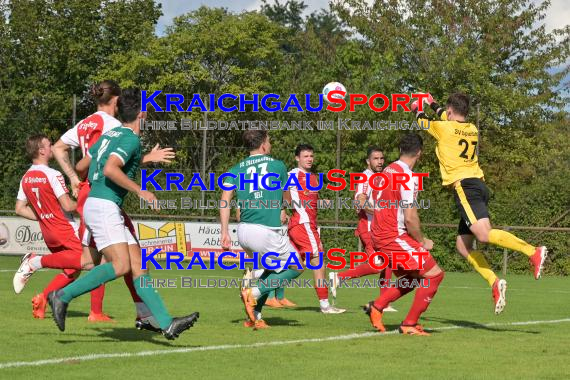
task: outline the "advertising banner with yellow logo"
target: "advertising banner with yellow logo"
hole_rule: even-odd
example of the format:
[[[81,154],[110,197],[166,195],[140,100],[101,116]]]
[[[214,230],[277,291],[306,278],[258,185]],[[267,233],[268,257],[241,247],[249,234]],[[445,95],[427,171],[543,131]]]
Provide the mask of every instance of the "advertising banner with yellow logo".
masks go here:
[[[214,223],[143,220],[133,220],[136,232],[141,247],[153,250],[160,247],[163,252],[175,251],[180,252],[187,256],[193,252],[199,252],[204,259],[209,259],[211,251],[217,254],[223,252],[220,245],[220,224]],[[31,252],[41,255],[49,254],[50,252],[44,242],[38,222],[19,217],[2,217],[0,219],[0,254],[22,255]],[[232,251],[237,252],[242,251],[237,240],[237,224],[230,224],[229,228],[232,241]]]

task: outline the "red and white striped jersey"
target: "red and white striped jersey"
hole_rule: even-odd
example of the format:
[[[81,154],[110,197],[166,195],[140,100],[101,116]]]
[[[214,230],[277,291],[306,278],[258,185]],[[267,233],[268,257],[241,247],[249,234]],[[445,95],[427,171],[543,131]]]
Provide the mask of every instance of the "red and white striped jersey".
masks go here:
[[[68,192],[63,176],[60,172],[45,165],[32,165],[23,177],[21,181],[17,199],[23,201],[27,201],[37,217],[44,240],[47,246],[58,246],[62,240],[67,240],[67,237],[76,234],[77,226],[71,214],[64,212],[57,199]]]
[[[417,196],[419,183],[417,177],[412,177],[412,172],[408,165],[402,161],[398,160],[385,168],[383,172],[388,176],[390,183],[387,187],[378,194],[378,191],[374,191],[374,196],[377,203],[374,213],[374,220],[372,224],[372,232],[374,240],[378,245],[382,246],[388,244],[393,241],[401,235],[407,232],[404,217],[404,208],[400,207],[400,201],[406,204],[412,204]],[[407,191],[402,184],[398,183],[396,189],[392,190],[393,176],[394,173],[407,173],[410,178],[406,184],[409,189]],[[398,202],[397,206],[394,202]]]
[[[359,219],[357,227],[355,231],[355,236],[360,236],[360,234],[365,233],[370,231],[373,218],[373,214],[368,213],[363,209],[359,209],[361,210],[357,210]],[[359,183],[356,189],[354,198],[356,201],[360,194],[365,194],[367,198],[366,198],[370,203],[372,200],[372,188],[369,184],[368,179],[375,173],[371,170],[367,169],[362,173],[366,175],[367,181],[364,183]]]
[[[112,116],[102,111],[98,111],[79,122],[71,129],[61,136],[61,140],[67,145],[73,147],[80,147],[83,156],[85,156],[88,149],[96,143],[100,136],[108,131],[121,125],[121,122]]]
[[[317,224],[318,205],[319,195],[318,191],[309,190],[307,187],[307,173],[296,167],[287,174],[296,174],[298,181],[302,188],[302,190],[298,190],[296,186],[293,186],[289,189],[294,206],[293,212],[289,222],[288,229],[300,224],[307,223],[316,228]],[[317,187],[319,183],[317,174],[312,173],[310,176],[310,186]],[[311,207],[303,207],[303,204],[307,204]]]

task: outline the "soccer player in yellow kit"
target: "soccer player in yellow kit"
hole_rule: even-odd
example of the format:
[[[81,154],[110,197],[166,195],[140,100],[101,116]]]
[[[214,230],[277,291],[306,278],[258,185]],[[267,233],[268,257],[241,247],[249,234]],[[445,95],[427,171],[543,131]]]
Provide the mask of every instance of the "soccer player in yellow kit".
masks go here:
[[[485,184],[483,172],[479,166],[477,154],[478,134],[477,127],[465,120],[469,112],[470,100],[467,94],[454,93],[448,99],[444,108],[439,106],[429,94],[426,101],[442,120],[430,121],[427,132],[437,140],[436,150],[443,182],[443,186],[450,186],[453,190],[455,200],[461,216],[456,241],[457,250],[491,286],[495,305],[495,314],[501,314],[506,304],[506,281],[497,277],[481,252],[473,249],[473,238],[482,243],[488,243],[520,252],[528,256],[536,279],[540,278],[547,252],[546,246],[535,247],[506,231],[493,228],[489,218],[488,208],[489,192]],[[411,106],[419,122],[428,123],[427,114],[418,111],[419,102],[415,101]]]

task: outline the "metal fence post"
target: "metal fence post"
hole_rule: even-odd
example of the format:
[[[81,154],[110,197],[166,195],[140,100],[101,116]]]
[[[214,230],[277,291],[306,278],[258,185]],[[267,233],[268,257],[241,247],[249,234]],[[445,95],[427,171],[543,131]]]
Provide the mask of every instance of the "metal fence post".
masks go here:
[[[503,259],[502,272],[503,276],[506,276],[507,272],[508,262],[508,250],[505,248],[503,251]],[[506,228],[503,230],[507,231],[510,229]]]
[[[201,173],[201,177],[206,178],[206,168],[207,146],[207,132],[208,122],[207,111],[203,113],[203,117],[204,127],[202,139],[202,154]],[[201,199],[202,205],[205,203],[205,193],[203,190],[201,193]],[[200,211],[202,216],[204,216],[205,210],[203,206]],[[205,106],[208,107],[207,101]]]

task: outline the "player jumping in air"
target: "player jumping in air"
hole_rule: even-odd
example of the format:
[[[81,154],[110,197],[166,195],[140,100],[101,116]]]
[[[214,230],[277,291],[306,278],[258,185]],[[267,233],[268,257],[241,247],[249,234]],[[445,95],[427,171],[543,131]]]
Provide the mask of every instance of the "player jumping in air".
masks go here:
[[[355,199],[360,204],[357,206],[358,218],[358,223],[355,232],[355,236],[359,237],[366,253],[370,257],[374,252],[374,248],[371,233],[372,222],[374,217],[374,207],[369,203],[375,201],[372,198],[372,188],[367,181],[364,183],[359,183],[355,192]],[[369,275],[382,273],[384,271],[373,268],[367,261],[352,269],[341,272],[331,272],[330,275],[332,282],[331,292],[336,298],[336,287],[341,279],[357,278]],[[379,173],[382,171],[385,159],[382,149],[376,146],[368,147],[366,160],[367,166],[363,173],[368,179],[375,173]],[[397,310],[390,306],[384,308],[384,312],[395,312]],[[391,278],[391,270],[384,270],[385,279]]]
[[[497,278],[482,253],[473,249],[474,238],[483,243],[488,243],[520,252],[529,258],[535,279],[539,279],[547,254],[546,246],[535,247],[508,232],[491,227],[488,209],[489,192],[485,184],[483,172],[479,166],[477,153],[478,135],[476,126],[466,121],[470,105],[469,97],[461,93],[454,93],[448,98],[445,108],[439,106],[430,94],[426,100],[442,121],[430,121],[428,132],[437,140],[436,153],[439,160],[443,186],[450,186],[453,190],[455,201],[461,215],[456,242],[457,250],[491,286],[496,314],[502,313],[506,304],[506,280]],[[427,123],[427,118],[424,112],[418,112],[418,101],[411,105],[419,121]]]
[[[146,113],[141,111],[141,101],[140,90],[123,90],[117,102],[118,114],[123,126],[111,130],[100,137],[95,145],[89,148],[87,155],[77,165],[80,172],[85,166],[89,166],[89,179],[91,190],[84,206],[84,219],[87,230],[83,240],[86,245],[93,236],[98,251],[105,255],[108,262],[95,267],[86,275],[60,290],[49,294],[48,301],[52,309],[55,322],[60,330],[64,332],[67,307],[73,299],[96,287],[132,272],[134,285],[138,294],[156,319],[164,336],[168,339],[175,339],[183,332],[193,326],[200,315],[196,312],[184,317],[172,318],[166,309],[157,291],[148,283],[153,283],[149,274],[142,271],[140,246],[125,223],[121,210],[124,198],[131,191],[151,204],[157,200],[153,193],[141,190],[139,185],[134,181],[141,161],[140,128],[141,121],[146,117]]]
[[[394,272],[400,280],[406,280],[410,286],[396,286],[383,289],[379,297],[365,308],[372,324],[378,331],[384,332],[385,328],[382,319],[384,309],[392,302],[397,300],[414,289],[413,284],[414,279],[420,281],[410,311],[400,326],[399,330],[402,334],[413,335],[429,335],[418,323],[419,317],[428,308],[436,293],[440,284],[444,277],[444,273],[429,252],[433,247],[433,242],[422,235],[417,207],[389,207],[385,208],[375,208],[374,213],[374,219],[372,229],[372,235],[375,251],[385,252],[390,260],[390,268],[393,264],[392,258],[395,254],[406,253],[412,255],[407,262],[409,269],[403,267],[393,268]],[[409,206],[415,201],[418,189],[418,182],[417,177],[412,178],[412,169],[420,158],[424,143],[418,134],[406,134],[400,142],[400,159],[384,169],[384,173],[388,176],[390,183],[395,183],[394,179],[401,173],[406,173],[410,178],[406,184],[398,183],[396,189],[392,190],[392,186],[388,186],[375,198],[384,201],[388,204],[404,202]],[[413,256],[414,251],[426,253],[421,260],[417,256]]]
[[[249,130],[244,132],[243,137],[244,142],[249,151],[250,155],[232,167],[229,172],[237,178],[227,177],[224,181],[224,186],[236,186],[236,190],[223,190],[221,199],[229,205],[235,191],[240,205],[240,221],[237,232],[239,244],[250,255],[254,252],[258,252],[260,257],[269,252],[278,253],[281,264],[276,270],[265,270],[261,276],[257,286],[251,288],[246,286],[241,291],[241,297],[244,304],[247,318],[243,325],[247,327],[252,327],[256,330],[269,327],[262,318],[261,312],[271,290],[283,287],[284,283],[298,277],[302,272],[302,267],[297,270],[283,267],[290,255],[296,252],[289,239],[286,228],[282,227],[281,210],[277,208],[266,208],[254,202],[261,200],[267,202],[276,201],[281,202],[285,199],[290,202],[289,192],[281,189],[270,190],[264,189],[261,185],[256,189],[253,183],[246,183],[241,191],[239,178],[240,174],[250,180],[257,175],[261,184],[261,177],[268,173],[276,173],[280,177],[271,181],[278,181],[282,184],[286,183],[288,178],[286,168],[284,163],[269,156],[271,149],[270,139],[266,130]],[[231,240],[228,227],[231,209],[226,207],[220,209],[221,231],[221,245],[224,250],[229,250],[231,246]],[[252,274],[248,271],[243,279],[250,279]]]
[[[68,193],[63,177],[60,172],[47,166],[53,155],[51,142],[45,134],[37,134],[29,137],[26,143],[26,152],[33,163],[21,180],[15,210],[17,214],[28,219],[38,221],[45,243],[52,254],[41,256],[29,253],[23,257],[22,262],[14,277],[13,282],[14,289],[17,294],[21,292],[33,273],[40,268],[63,269],[63,273],[57,274],[43,291],[32,299],[34,318],[44,319],[45,315],[45,304],[47,296],[51,291],[59,289],[74,281],[79,275],[82,269],[89,269],[94,266],[89,258],[82,258],[82,246],[77,234],[78,226],[71,213],[76,210],[76,202],[72,200]],[[97,288],[91,292],[91,307],[90,320],[94,313],[102,313],[102,288]]]
[[[69,151],[73,148],[79,148],[84,158],[89,148],[95,144],[101,136],[110,130],[121,126],[120,121],[115,118],[117,111],[117,101],[121,91],[117,83],[111,80],[105,80],[92,86],[90,93],[97,105],[97,111],[79,122],[71,129],[66,132],[54,146],[54,155],[70,181],[73,194],[77,199],[77,211],[80,216],[79,236],[81,240],[85,229],[83,217],[83,207],[90,191],[90,185],[85,172],[81,177],[72,166],[69,157]],[[128,273],[123,278],[128,288],[136,308],[136,327],[156,331],[157,324],[147,307],[137,294],[132,279],[132,274]],[[152,162],[167,162],[175,156],[171,148],[159,149],[158,144],[152,151],[143,157],[141,164]],[[135,236],[135,230],[131,220],[122,209],[122,215],[133,236]],[[84,247],[84,255],[90,255],[89,249],[95,250],[95,243],[91,241],[89,247]],[[42,304],[45,309],[45,299],[42,294]],[[94,314],[92,318],[98,318],[99,314]]]

